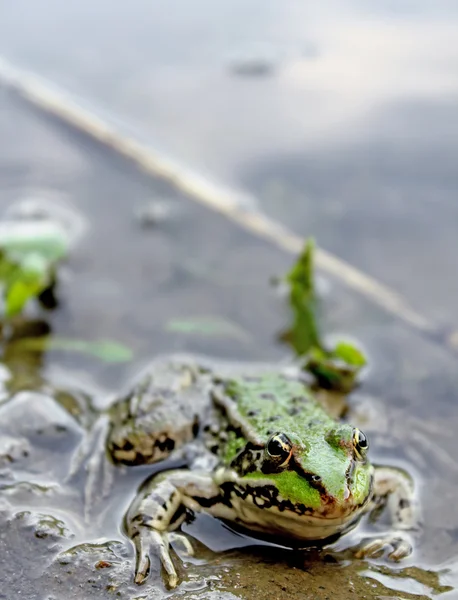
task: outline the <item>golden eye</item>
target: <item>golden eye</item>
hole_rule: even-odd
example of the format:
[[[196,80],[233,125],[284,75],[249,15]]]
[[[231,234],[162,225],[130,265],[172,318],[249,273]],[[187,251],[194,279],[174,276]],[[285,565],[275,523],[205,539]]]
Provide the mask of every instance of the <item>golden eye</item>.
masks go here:
[[[292,443],[286,435],[282,433],[277,433],[271,436],[267,444],[266,450],[268,455],[276,461],[280,466],[284,466],[289,460],[291,456],[292,452]]]
[[[353,432],[353,443],[356,451],[358,455],[364,458],[366,454],[369,447],[369,443],[367,438],[365,434],[360,430],[355,428]]]

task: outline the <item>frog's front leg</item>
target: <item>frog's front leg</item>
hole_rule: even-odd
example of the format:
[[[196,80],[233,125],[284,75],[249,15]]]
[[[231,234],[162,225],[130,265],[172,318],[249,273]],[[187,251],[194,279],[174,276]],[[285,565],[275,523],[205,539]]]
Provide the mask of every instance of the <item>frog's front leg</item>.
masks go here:
[[[178,582],[177,573],[170,554],[170,543],[175,539],[181,541],[188,553],[192,553],[192,547],[187,539],[174,532],[182,523],[186,515],[186,508],[196,512],[202,510],[203,506],[212,504],[220,495],[219,489],[209,474],[185,470],[174,470],[159,474],[151,479],[139,493],[128,510],[125,520],[126,532],[134,543],[136,551],[135,583],[140,584],[148,577],[153,558],[159,558],[167,576],[168,585],[172,588],[176,586]]]
[[[398,561],[412,554],[412,547],[411,534],[419,531],[419,512],[414,493],[413,482],[411,478],[405,471],[393,467],[377,466],[374,473],[374,491],[372,501],[368,508],[370,520],[376,521],[384,509],[388,510],[391,518],[392,530],[383,536],[377,537],[366,543],[356,553],[357,557],[378,557],[387,549],[387,556],[390,560]]]

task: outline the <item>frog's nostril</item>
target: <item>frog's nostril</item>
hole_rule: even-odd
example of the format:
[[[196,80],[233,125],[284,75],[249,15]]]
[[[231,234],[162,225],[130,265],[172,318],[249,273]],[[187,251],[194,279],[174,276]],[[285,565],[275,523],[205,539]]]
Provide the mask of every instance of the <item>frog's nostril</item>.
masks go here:
[[[321,477],[318,475],[312,475],[310,479],[311,479],[312,482],[316,483],[321,482]]]

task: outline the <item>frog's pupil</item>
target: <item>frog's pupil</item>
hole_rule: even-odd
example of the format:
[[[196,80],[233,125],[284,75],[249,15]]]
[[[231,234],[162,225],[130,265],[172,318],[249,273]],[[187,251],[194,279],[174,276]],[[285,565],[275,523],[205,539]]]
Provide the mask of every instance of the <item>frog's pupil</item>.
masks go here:
[[[277,456],[281,454],[282,450],[281,444],[280,444],[279,440],[274,438],[270,441],[268,445],[268,449],[269,453],[273,456]]]
[[[366,449],[368,446],[368,442],[366,437],[364,433],[360,431],[358,433],[358,438],[357,443],[358,441],[358,446],[362,449]]]
[[[285,457],[289,455],[290,442],[286,436],[282,434],[277,434],[270,439],[267,446],[267,450],[270,455],[274,457],[285,456]]]

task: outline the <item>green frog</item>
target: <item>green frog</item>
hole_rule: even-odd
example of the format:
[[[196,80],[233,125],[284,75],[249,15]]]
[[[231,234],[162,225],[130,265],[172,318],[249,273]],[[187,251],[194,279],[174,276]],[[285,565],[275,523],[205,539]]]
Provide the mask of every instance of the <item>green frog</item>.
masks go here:
[[[411,479],[404,471],[391,467],[373,466],[368,457],[369,441],[362,431],[330,416],[300,374],[279,369],[263,368],[234,372],[168,357],[157,361],[129,392],[110,408],[105,443],[113,463],[127,465],[151,464],[179,455],[186,458],[187,467],[165,470],[149,479],[140,489],[125,516],[125,528],[136,549],[135,581],[139,584],[147,579],[153,558],[160,558],[169,587],[177,586],[178,578],[170,550],[170,542],[178,539],[191,554],[192,548],[188,539],[176,532],[188,514],[202,511],[262,537],[300,547],[329,544],[353,528],[365,513],[376,515],[387,505],[392,518],[392,529],[381,537],[359,545],[356,554],[361,557],[385,555],[396,561],[408,556],[413,549],[408,531],[416,529],[416,513]]]

